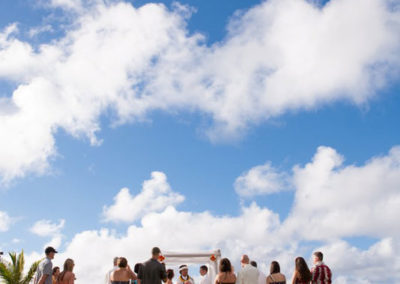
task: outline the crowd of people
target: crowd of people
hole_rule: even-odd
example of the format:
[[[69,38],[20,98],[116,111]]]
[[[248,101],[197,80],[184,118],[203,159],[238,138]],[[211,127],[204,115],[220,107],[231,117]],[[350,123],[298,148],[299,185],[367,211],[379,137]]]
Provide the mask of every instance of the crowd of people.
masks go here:
[[[310,270],[303,256],[295,258],[295,268],[290,282],[287,282],[286,276],[281,273],[280,266],[277,261],[271,261],[269,274],[267,276],[259,270],[255,261],[251,261],[247,255],[242,255],[241,260],[241,270],[235,273],[233,266],[228,258],[222,258],[219,263],[219,269],[218,273],[214,279],[210,279],[210,274],[206,265],[200,266],[200,284],[284,284],[288,283],[295,284],[332,284],[332,274],[330,269],[323,261],[323,253],[318,251],[313,253],[313,266]],[[115,257],[113,261],[114,267],[106,275],[106,284],[162,284],[163,282],[167,284],[174,284],[175,273],[173,269],[167,269],[161,258],[161,250],[157,247],[152,248],[152,255],[150,259],[143,263],[136,263],[132,271],[125,257]],[[45,249],[46,258],[40,262],[34,282],[34,284],[74,284],[75,279],[75,274],[73,273],[74,263],[72,259],[67,259],[61,272],[59,267],[52,267],[52,260],[57,252],[54,248],[50,247]],[[179,275],[175,284],[195,284],[194,280],[189,274],[189,267],[184,264],[179,266]]]

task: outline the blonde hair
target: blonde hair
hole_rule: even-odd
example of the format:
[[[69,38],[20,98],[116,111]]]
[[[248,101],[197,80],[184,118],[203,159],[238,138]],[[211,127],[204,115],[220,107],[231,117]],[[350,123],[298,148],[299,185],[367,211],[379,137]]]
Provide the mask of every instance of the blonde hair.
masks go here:
[[[65,260],[63,270],[62,272],[59,276],[59,280],[61,280],[62,281],[67,271],[72,272],[73,270],[74,265],[74,261],[71,259],[69,258]]]

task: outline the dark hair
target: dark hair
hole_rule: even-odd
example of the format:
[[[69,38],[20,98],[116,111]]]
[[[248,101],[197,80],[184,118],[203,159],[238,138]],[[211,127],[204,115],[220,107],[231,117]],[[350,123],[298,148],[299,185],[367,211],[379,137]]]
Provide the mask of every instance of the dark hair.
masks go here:
[[[220,260],[220,272],[231,272],[232,270],[231,263],[228,258],[224,258]]]
[[[250,265],[252,265],[252,266],[257,268],[257,262],[255,261],[250,261]]]
[[[167,278],[171,280],[173,279],[174,275],[174,271],[171,269],[169,269],[165,272],[167,272]]]
[[[143,264],[142,263],[136,263],[134,267],[134,271],[137,275],[139,272],[141,268],[142,270]]]
[[[311,281],[311,273],[306,262],[305,262],[304,258],[300,257],[297,257],[295,260],[295,268],[296,278],[300,280],[301,281],[306,282]]]
[[[323,260],[323,253],[319,251],[317,251],[312,254],[315,256],[321,261]]]
[[[161,250],[157,247],[153,247],[152,250],[152,254],[153,256],[161,253]]]
[[[206,270],[204,271],[208,272],[208,267],[205,265],[204,265],[200,266],[201,271],[202,270]]]
[[[59,270],[61,269],[57,266],[55,266],[52,271],[52,276],[53,274],[54,276],[57,271],[58,270]]]
[[[270,267],[270,274],[279,273],[280,273],[280,266],[278,262],[276,261],[272,261]]]
[[[128,262],[126,258],[122,257],[119,258],[118,267],[123,268],[127,267]]]

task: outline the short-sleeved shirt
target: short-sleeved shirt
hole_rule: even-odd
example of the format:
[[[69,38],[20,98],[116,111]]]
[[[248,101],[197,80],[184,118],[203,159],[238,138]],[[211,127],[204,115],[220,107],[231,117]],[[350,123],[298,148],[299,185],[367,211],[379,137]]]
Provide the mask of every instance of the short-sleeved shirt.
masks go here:
[[[52,271],[53,265],[50,259],[49,258],[45,258],[45,259],[41,261],[38,267],[37,271],[35,284],[38,283],[43,275],[48,275],[48,276],[45,281],[44,284],[52,284]]]
[[[160,284],[162,280],[167,278],[167,274],[166,271],[165,266],[156,260],[154,259],[150,259],[144,263],[143,267],[139,270],[138,277],[141,281],[142,284]]]

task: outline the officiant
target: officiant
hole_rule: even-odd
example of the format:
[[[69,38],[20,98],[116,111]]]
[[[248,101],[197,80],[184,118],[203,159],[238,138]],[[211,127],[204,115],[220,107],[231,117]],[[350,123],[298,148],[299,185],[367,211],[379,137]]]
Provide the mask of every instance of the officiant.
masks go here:
[[[177,281],[177,284],[195,284],[193,278],[189,276],[188,271],[188,266],[186,265],[182,265],[178,267],[180,268],[179,269],[180,275]]]

